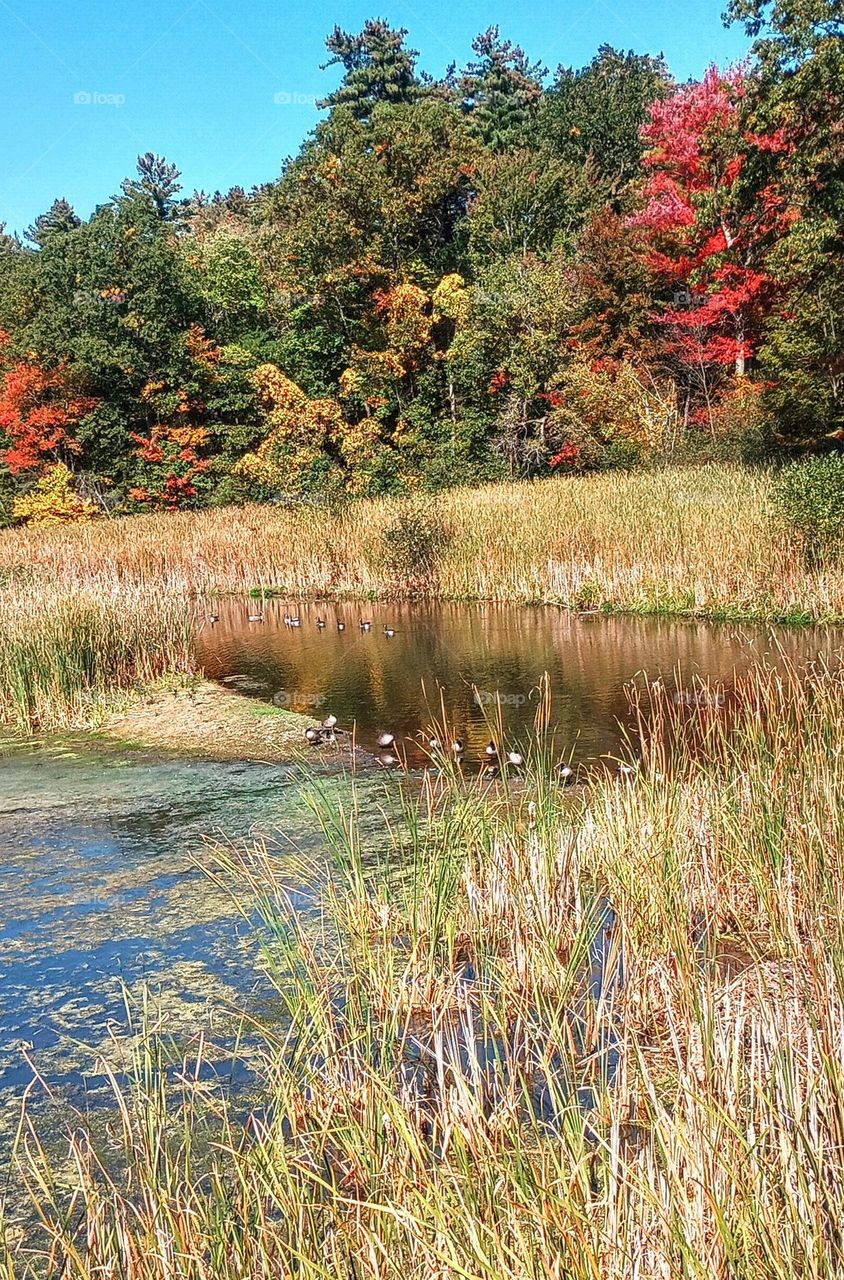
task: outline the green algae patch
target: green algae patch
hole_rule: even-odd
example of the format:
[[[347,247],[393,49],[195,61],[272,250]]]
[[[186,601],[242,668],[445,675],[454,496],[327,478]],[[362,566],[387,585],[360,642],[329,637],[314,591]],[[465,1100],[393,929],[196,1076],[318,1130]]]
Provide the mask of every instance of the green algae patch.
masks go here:
[[[128,745],[148,747],[219,760],[249,760],[287,762],[298,760],[306,748],[304,730],[317,721],[311,717],[260,702],[206,681],[198,680],[160,683],[143,691],[124,712],[111,718],[101,730],[107,738],[119,740]]]

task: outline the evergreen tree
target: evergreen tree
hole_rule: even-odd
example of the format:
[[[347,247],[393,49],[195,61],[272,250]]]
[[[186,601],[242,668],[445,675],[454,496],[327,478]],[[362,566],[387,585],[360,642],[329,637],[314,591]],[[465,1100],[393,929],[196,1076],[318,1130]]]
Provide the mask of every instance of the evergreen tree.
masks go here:
[[[81,221],[75,212],[71,204],[63,198],[55,200],[47,212],[38,216],[33,225],[27,230],[27,238],[41,248],[51,236],[57,233],[61,234],[73,230],[81,225]]]
[[[338,65],[342,67],[344,73],[340,87],[317,105],[323,108],[347,107],[355,118],[366,120],[369,116],[377,103],[401,104],[415,101],[422,89],[422,83],[415,74],[417,51],[405,47],[407,32],[404,28],[395,29],[382,19],[368,20],[359,34],[349,33],[336,26],[325,42],[331,57],[322,69]]]
[[[617,200],[631,182],[641,176],[643,149],[641,131],[652,103],[665,95],[672,82],[663,58],[618,51],[604,44],[589,65],[579,70],[560,67],[553,86],[543,99],[540,131],[561,158],[576,164],[591,162],[593,169],[593,208],[609,199]]]
[[[468,64],[456,82],[463,109],[469,116],[473,131],[493,150],[503,150],[526,143],[531,136],[546,70],[539,62],[531,63],[521,48],[501,38],[498,26],[493,26],[478,36],[471,47],[478,58]]]
[[[125,179],[121,186],[122,196],[131,201],[138,201],[148,204],[162,221],[172,220],[177,217],[178,209],[177,195],[181,191],[180,172],[176,165],[153,153],[148,152],[138,157],[137,168],[138,177],[134,179]]]

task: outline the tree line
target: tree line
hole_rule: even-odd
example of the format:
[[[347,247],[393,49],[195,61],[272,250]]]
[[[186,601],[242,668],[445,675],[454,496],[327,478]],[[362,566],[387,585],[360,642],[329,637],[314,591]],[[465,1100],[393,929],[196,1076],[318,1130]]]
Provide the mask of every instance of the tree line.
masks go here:
[[[759,458],[778,452],[836,447],[844,435],[844,0],[732,0],[727,20],[744,24],[754,43],[747,63],[677,84],[663,59],[602,46],[587,67],[548,70],[492,28],[476,38],[468,64],[436,80],[420,70],[406,31],[372,19],[357,34],[334,28],[325,45],[342,75],[317,126],[275,181],[254,189],[184,195],[177,166],[152,153],[139,157],[137,173],[85,221],[61,198],[20,239],[0,231],[0,519],[80,520],[102,513],[257,500],[327,499],[674,459]]]

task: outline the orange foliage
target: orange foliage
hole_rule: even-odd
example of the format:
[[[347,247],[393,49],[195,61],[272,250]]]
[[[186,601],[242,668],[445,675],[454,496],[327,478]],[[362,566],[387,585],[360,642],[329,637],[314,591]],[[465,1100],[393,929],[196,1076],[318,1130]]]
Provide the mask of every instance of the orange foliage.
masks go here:
[[[63,367],[46,371],[38,361],[19,361],[5,374],[0,392],[0,427],[9,438],[9,446],[1,455],[12,474],[41,469],[58,458],[61,452],[79,453],[80,446],[71,433],[81,420],[97,406],[95,398],[72,394],[69,384],[67,369]]]

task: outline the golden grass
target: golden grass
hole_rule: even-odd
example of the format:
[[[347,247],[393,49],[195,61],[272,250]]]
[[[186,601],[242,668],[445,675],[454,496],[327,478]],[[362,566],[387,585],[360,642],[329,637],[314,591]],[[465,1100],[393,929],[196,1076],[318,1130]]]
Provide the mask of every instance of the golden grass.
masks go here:
[[[549,746],[539,737],[523,781],[479,790],[449,767],[399,804],[384,797],[393,822],[366,837],[355,801],[342,813],[315,792],[313,802],[335,856],[316,924],[303,921],[290,905],[270,850],[218,851],[217,875],[240,892],[245,916],[260,912],[267,923],[265,954],[287,1025],[264,1042],[263,1096],[250,1116],[200,1081],[201,1046],[168,1076],[159,1037],[140,1037],[130,1088],[114,1082],[119,1109],[101,1141],[80,1115],[64,1166],[56,1168],[29,1118],[21,1128],[17,1169],[38,1208],[40,1227],[8,1249],[7,1279],[243,1280],[257,1278],[388,1280],[673,1280],[677,1277],[732,1280],[833,1280],[844,1272],[844,931],[839,892],[844,872],[843,756],[844,674],[820,670],[807,676],[758,671],[742,682],[734,721],[706,706],[684,721],[655,688],[648,710],[641,767],[632,780],[597,774],[589,794],[567,801],[549,780]],[[602,937],[603,985],[591,991],[587,975]]]
[[[551,602],[576,606],[606,604],[620,609],[789,616],[798,612],[818,617],[844,614],[844,569],[808,571],[775,526],[767,506],[768,474],[734,467],[713,466],[491,486],[446,492],[438,505],[454,536],[440,566],[435,589],[443,598]],[[395,500],[355,503],[339,514],[312,507],[291,511],[268,506],[129,518],[51,531],[19,530],[0,533],[0,576],[28,575],[72,588],[93,584],[116,587],[138,582],[181,593],[281,588],[292,595],[384,593],[394,586],[384,575],[381,536],[394,516]]]
[[[187,598],[131,583],[119,588],[93,585],[71,590],[66,585],[26,580],[0,591],[0,721],[24,731],[96,725],[114,707],[116,698],[168,674],[187,673],[196,670],[192,654],[193,606]]]

